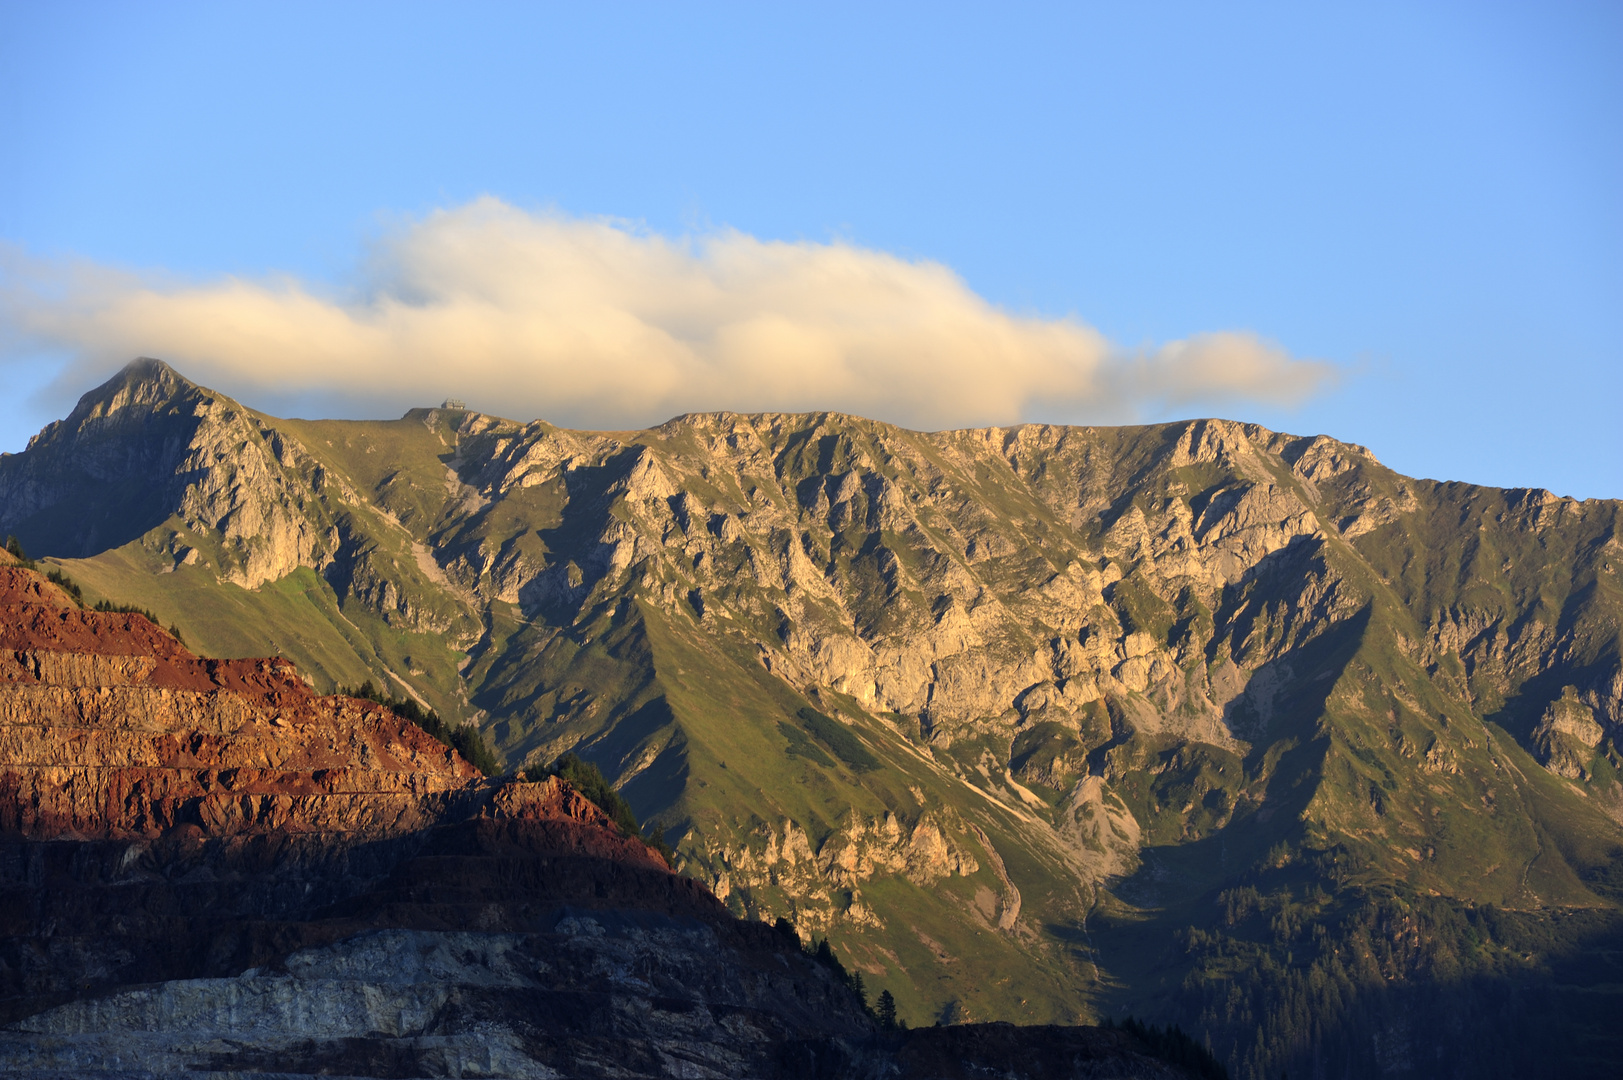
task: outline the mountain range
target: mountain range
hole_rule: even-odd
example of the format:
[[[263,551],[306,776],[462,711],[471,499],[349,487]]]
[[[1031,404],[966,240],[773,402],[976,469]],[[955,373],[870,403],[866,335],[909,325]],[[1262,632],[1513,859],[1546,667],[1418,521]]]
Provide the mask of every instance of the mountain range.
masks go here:
[[[1622,1051],[1613,1023],[1623,978],[1622,548],[1618,502],[1405,478],[1359,446],[1215,419],[1114,429],[1037,425],[923,434],[844,414],[691,414],[640,432],[583,432],[452,408],[416,408],[397,421],[292,420],[269,416],[141,359],[0,463],[0,530],[96,599],[146,607],[203,656],[287,658],[323,693],[368,682],[481,733],[509,772],[572,752],[598,766],[641,818],[662,827],[683,874],[701,881],[734,914],[816,933],[915,1025],[964,1021],[1068,1023],[1129,1014],[1193,1031],[1238,1075],[1611,1075]]]

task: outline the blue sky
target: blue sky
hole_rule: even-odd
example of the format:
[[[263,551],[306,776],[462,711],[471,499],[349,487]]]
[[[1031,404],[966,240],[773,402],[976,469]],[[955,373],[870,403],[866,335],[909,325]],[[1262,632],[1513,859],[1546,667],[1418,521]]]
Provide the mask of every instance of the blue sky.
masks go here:
[[[958,333],[971,343],[939,368],[975,396],[1008,382],[1026,418],[1085,421],[1215,414],[1361,443],[1407,474],[1622,498],[1623,216],[1623,6],[1612,4],[809,6],[278,4],[0,4],[0,449],[14,451],[118,358],[155,350],[203,380],[267,408],[386,413],[400,402],[320,380],[342,357],[282,366],[224,332],[198,337],[198,319],[243,327],[220,313],[233,282],[257,289],[265,319],[326,304],[312,325],[376,329],[380,311],[464,294],[472,271],[443,253],[478,236],[527,267],[541,248],[511,248],[508,233],[593,254],[633,244],[635,269],[607,271],[586,302],[682,339],[650,291],[721,290],[697,336],[720,341],[764,311],[838,351],[879,389],[797,383],[761,369],[739,382],[713,347],[692,362],[723,381],[650,397],[639,408],[705,407],[706,385],[744,386],[721,407],[842,406],[921,426],[970,414],[935,407],[927,373],[878,353]],[[1177,342],[1253,341],[1243,373],[1188,394]],[[818,320],[923,323],[945,311],[933,337],[830,335]],[[1023,358],[1061,326],[1091,375],[1065,389],[1065,360]],[[607,416],[600,386],[531,409],[562,420]],[[838,263],[848,291],[784,314],[770,297],[810,290]],[[909,298],[900,314],[851,301],[848,282],[872,279]],[[415,321],[378,339],[368,378],[424,335]],[[1143,359],[1172,387],[1120,390],[1123,357]],[[586,333],[595,328],[525,317],[502,333]],[[447,363],[426,353],[401,362],[402,392],[423,392],[409,372]],[[487,400],[508,353],[466,379]],[[809,363],[791,346],[777,359],[758,334],[755,365]],[[433,332],[468,334],[471,306]],[[957,284],[913,273],[939,265]],[[551,290],[557,277],[512,278]]]

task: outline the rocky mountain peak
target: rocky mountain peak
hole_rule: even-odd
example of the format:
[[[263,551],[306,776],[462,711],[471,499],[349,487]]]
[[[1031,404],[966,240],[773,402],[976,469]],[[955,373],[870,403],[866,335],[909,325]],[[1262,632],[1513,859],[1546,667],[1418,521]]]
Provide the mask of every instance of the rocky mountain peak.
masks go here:
[[[280,577],[297,565],[326,565],[334,545],[330,520],[308,520],[297,504],[309,494],[317,472],[297,442],[230,398],[189,381],[160,359],[140,358],[82,397],[69,417],[47,426],[30,442],[27,452],[0,460],[0,533],[16,534],[31,553],[60,557],[89,555],[145,537],[149,553],[161,560],[199,559],[180,533],[223,534],[224,543],[211,560],[223,576],[248,588]]]
[[[196,466],[194,449],[209,437],[203,429],[241,418],[247,412],[230,399],[188,381],[159,359],[141,358],[83,396],[69,417],[49,425],[31,440],[25,453],[0,459],[0,530],[18,535],[30,550],[56,555],[87,555],[126,542],[160,524],[181,500]]]
[[[48,425],[29,441],[28,451],[38,450],[45,455],[66,453],[81,456],[87,452],[86,440],[91,444],[113,438],[122,440],[140,434],[141,428],[162,417],[190,418],[197,413],[197,405],[203,400],[230,400],[185,378],[164,361],[146,356],[132,361],[106,381],[82,395],[67,418]],[[171,424],[164,425],[166,435],[171,434]]]
[[[78,428],[87,421],[110,417],[123,410],[134,408],[138,410],[159,408],[179,398],[202,394],[213,395],[176,372],[168,363],[155,358],[141,357],[132,361],[104,383],[83,395],[64,424],[70,428]]]

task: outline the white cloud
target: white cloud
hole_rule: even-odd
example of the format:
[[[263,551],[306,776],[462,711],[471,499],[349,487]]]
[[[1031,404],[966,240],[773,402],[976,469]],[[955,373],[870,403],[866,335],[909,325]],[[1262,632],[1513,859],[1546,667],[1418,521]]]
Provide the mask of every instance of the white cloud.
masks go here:
[[[679,241],[608,222],[525,212],[488,197],[406,226],[372,252],[368,277],[353,298],[331,297],[289,278],[182,284],[83,264],[46,264],[12,254],[0,276],[0,349],[65,351],[75,359],[62,376],[78,389],[137,355],[161,356],[190,378],[257,404],[298,400],[340,416],[359,403],[398,409],[454,395],[495,414],[595,427],[640,427],[688,410],[838,410],[928,429],[1013,422],[1039,413],[1080,422],[1128,421],[1147,408],[1241,401],[1295,404],[1335,378],[1330,364],[1298,359],[1248,333],[1211,333],[1147,350],[1121,351],[1080,321],[1012,316],[981,298],[948,268],[840,243],[768,242],[731,230]]]

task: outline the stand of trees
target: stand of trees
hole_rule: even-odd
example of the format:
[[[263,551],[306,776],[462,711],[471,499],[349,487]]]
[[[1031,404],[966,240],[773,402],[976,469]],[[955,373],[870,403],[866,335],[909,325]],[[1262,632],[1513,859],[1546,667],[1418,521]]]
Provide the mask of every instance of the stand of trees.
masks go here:
[[[1413,1075],[1435,1077],[1571,1078],[1613,1076],[1623,1053],[1623,1030],[1616,1021],[1623,975],[1623,916],[1611,910],[1511,911],[1394,890],[1355,893],[1324,904],[1297,901],[1290,892],[1240,888],[1222,894],[1220,926],[1182,929],[1173,946],[1194,963],[1177,996],[1176,1014],[1206,1036],[1208,1045],[1240,1080],[1272,1080],[1277,1076]]]
[[[488,777],[500,773],[500,764],[481,734],[470,725],[446,725],[434,710],[424,710],[416,701],[406,698],[395,698],[384,694],[368,679],[360,687],[352,689],[340,688],[338,692],[342,695],[371,701],[383,705],[401,717],[413,723],[442,743],[453,748],[466,760]]]
[[[161,629],[163,625],[158,616],[149,610],[136,605],[120,604],[104,599],[95,603],[92,610],[103,613],[124,613],[139,614]],[[46,579],[69,595],[80,608],[85,607],[81,587],[60,570],[50,569],[46,571]],[[5,550],[17,560],[23,568],[37,571],[40,565],[26,555],[20,542],[14,535],[6,537]],[[184,637],[177,625],[171,624],[166,631],[178,642],[185,645]]]
[[[607,780],[596,765],[572,753],[566,753],[546,767],[532,767],[523,773],[525,780],[537,781],[554,774],[567,781],[608,815],[624,835],[638,838],[661,854],[668,864],[675,866],[676,855],[665,839],[663,828],[656,824],[644,833],[630,805]]]

